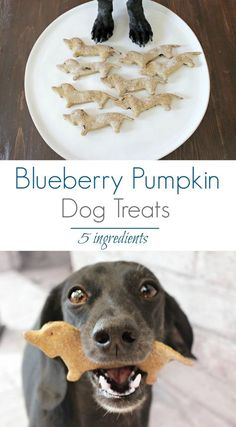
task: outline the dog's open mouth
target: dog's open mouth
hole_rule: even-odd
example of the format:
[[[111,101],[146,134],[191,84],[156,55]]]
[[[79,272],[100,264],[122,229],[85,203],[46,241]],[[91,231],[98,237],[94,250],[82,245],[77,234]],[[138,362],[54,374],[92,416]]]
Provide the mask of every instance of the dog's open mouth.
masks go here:
[[[146,373],[142,372],[137,366],[130,365],[119,367],[120,368],[99,369],[90,372],[91,377],[95,390],[95,396],[97,403],[109,412],[118,413],[123,413],[132,411],[143,403],[146,397]]]
[[[104,369],[100,369],[93,372],[98,382],[99,388],[100,393],[107,397],[115,398],[119,399],[130,395],[134,393],[139,387],[141,383],[143,373],[137,368],[133,366],[125,366],[120,368]]]

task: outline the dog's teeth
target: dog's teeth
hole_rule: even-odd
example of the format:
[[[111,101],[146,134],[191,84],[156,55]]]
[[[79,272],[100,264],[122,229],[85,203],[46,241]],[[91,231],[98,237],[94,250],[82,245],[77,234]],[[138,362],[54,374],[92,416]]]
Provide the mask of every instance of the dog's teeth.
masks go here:
[[[135,389],[139,387],[141,380],[141,374],[139,373],[136,378],[132,381],[131,382],[131,387]]]
[[[134,380],[137,374],[137,372],[135,368],[131,373],[129,379],[130,381]]]
[[[131,387],[133,388],[131,388],[125,392],[124,393],[120,393],[115,391],[111,389],[107,390],[103,390],[103,391],[106,395],[116,397],[114,398],[119,398],[130,395],[131,394],[135,392],[135,388]]]
[[[138,387],[139,387],[141,380],[142,377],[140,373],[137,374],[137,370],[133,370],[129,378],[129,389],[122,393],[112,389],[112,386],[109,380],[110,379],[106,372],[98,373],[98,377],[99,383],[102,393],[108,397],[119,398],[133,394]]]
[[[110,385],[103,376],[100,375],[99,378],[99,382],[101,386],[102,389],[108,391],[106,390],[110,390]]]

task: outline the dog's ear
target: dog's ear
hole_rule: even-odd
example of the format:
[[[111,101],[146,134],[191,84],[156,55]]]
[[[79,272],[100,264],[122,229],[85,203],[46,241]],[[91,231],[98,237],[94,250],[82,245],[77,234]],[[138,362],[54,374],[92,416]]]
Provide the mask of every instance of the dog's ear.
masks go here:
[[[66,369],[64,363],[59,359],[51,359],[42,353],[41,352],[40,375],[37,391],[38,398],[41,406],[44,410],[52,410],[55,408],[64,400],[67,390]],[[40,316],[40,328],[47,322],[54,321],[63,320],[63,316],[61,306],[61,292],[62,286],[60,285],[51,291],[45,303]]]
[[[65,367],[62,362],[58,359],[50,359],[42,353],[40,375],[39,383],[37,389],[37,396],[41,406],[45,410],[52,410],[61,404],[65,397],[67,390],[67,384]]]
[[[191,351],[193,343],[193,331],[191,326],[187,317],[173,297],[166,293],[165,294],[165,343],[186,357],[195,358]]]

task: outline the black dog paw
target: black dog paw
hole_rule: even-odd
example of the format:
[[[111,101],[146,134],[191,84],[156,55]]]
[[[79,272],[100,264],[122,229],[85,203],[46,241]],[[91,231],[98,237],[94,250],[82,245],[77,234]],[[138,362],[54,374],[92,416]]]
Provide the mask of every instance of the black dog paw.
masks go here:
[[[102,17],[97,17],[94,23],[94,25],[91,33],[92,37],[92,38],[96,43],[103,42],[107,40],[112,36],[114,28],[114,22],[112,16],[110,16],[106,18]]]
[[[130,23],[130,31],[129,36],[132,41],[133,42],[137,44],[141,47],[146,45],[153,38],[153,34],[152,29],[150,25],[146,19],[142,19],[142,21],[137,21]]]

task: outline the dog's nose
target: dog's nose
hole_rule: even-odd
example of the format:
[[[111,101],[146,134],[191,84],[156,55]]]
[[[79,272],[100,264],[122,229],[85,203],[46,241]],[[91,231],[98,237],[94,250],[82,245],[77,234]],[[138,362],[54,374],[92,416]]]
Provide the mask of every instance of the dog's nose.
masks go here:
[[[95,327],[93,333],[93,338],[96,344],[96,346],[102,349],[107,349],[116,345],[120,347],[131,347],[133,343],[137,340],[138,335],[138,331],[136,327],[130,322],[121,322],[121,323],[113,321],[111,322],[98,322]]]
[[[105,329],[101,329],[94,333],[93,337],[95,342],[96,342],[97,346],[105,348],[109,347],[111,343],[111,339],[109,334]]]

